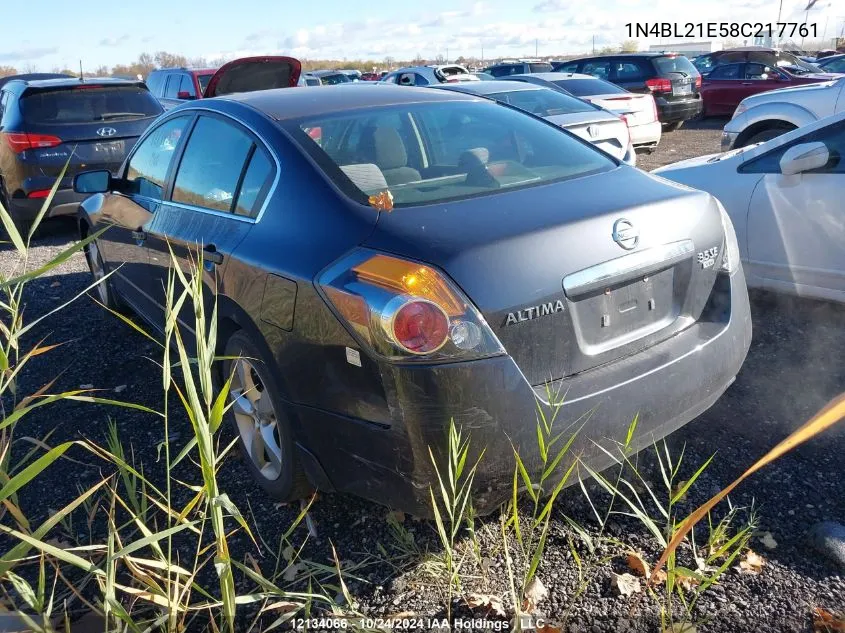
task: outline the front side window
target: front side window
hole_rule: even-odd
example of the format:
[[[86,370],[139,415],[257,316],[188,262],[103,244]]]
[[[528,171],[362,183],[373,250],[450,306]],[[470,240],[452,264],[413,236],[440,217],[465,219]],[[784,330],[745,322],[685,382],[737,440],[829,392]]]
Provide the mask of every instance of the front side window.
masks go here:
[[[560,72],[564,72],[573,73],[577,72],[578,66],[578,62],[570,62],[558,66],[557,71]]]
[[[592,112],[599,109],[575,97],[569,96],[557,91],[543,88],[535,90],[522,90],[490,94],[489,96],[495,99],[509,104],[542,117],[585,112]]]
[[[779,75],[777,71],[769,66],[763,64],[753,63],[747,63],[745,66],[745,79],[750,80],[767,80],[775,78]]]
[[[213,117],[200,116],[190,136],[177,172],[172,195],[172,201],[213,210],[226,212],[230,211],[240,177],[253,145],[251,137],[245,132],[224,121]]]
[[[368,196],[389,190],[397,208],[492,194],[505,190],[523,188],[613,169],[616,163],[590,145],[544,122],[491,102],[465,102],[461,101],[390,106],[283,122],[289,132],[314,159],[327,176],[356,201],[366,204]],[[351,150],[352,135],[344,131],[353,128],[362,128],[362,136]],[[322,129],[321,146],[304,130]],[[338,142],[327,142],[328,130]],[[394,122],[397,118],[403,123],[399,127]]]
[[[161,199],[168,172],[177,148],[191,117],[187,116],[180,116],[168,120],[155,129],[140,143],[129,162],[125,179],[127,184],[127,193],[136,194],[155,199]]]
[[[845,73],[845,58],[838,58],[826,64],[822,67],[822,71],[828,73]]]
[[[708,75],[708,79],[713,80],[736,80],[741,78],[741,74],[742,64],[726,64],[728,65],[723,65],[716,68]]]
[[[819,129],[794,140],[744,164],[740,168],[741,173],[757,173],[780,174],[780,161],[784,153],[789,149],[797,145],[815,142],[823,142],[828,150],[830,157],[826,165],[807,173],[845,174],[845,162],[843,158],[845,154],[845,121]]]
[[[611,62],[607,61],[588,61],[583,64],[583,67],[580,72],[582,73],[591,75],[598,78],[606,80],[610,77],[611,67]]]
[[[193,80],[191,76],[186,74],[182,76],[180,85],[179,92],[183,98],[196,98],[196,92]]]

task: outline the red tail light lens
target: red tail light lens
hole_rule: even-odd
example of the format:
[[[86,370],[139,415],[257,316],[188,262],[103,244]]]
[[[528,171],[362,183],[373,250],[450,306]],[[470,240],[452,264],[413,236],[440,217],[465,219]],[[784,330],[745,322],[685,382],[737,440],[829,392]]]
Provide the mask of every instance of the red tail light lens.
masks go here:
[[[695,82],[695,86],[697,89],[701,87],[702,83],[702,79],[700,75],[696,77]]]
[[[651,92],[658,93],[671,92],[672,90],[671,80],[664,78],[655,78],[646,80],[646,85]]]
[[[56,147],[61,144],[62,140],[56,136],[40,134],[22,133],[4,133],[2,136],[9,147],[17,154],[29,149]]]
[[[447,342],[449,335],[449,319],[443,309],[435,304],[427,301],[415,299],[403,303],[392,316],[392,333],[395,340],[403,349],[412,354],[428,354],[439,350]]]
[[[359,249],[335,263],[317,279],[325,297],[354,336],[364,345],[387,359],[406,361],[416,359],[432,361],[464,360],[504,353],[504,349],[481,315],[463,294],[444,274],[432,267],[405,259]]]
[[[46,189],[42,190],[36,190],[32,191],[27,194],[27,198],[32,199],[42,199],[48,197],[50,193],[51,189]]]

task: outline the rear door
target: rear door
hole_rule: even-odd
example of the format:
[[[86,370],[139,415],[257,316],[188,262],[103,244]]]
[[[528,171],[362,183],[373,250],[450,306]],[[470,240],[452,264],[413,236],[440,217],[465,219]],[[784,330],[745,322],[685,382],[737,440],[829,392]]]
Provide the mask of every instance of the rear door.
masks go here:
[[[205,297],[212,299],[217,280],[233,251],[253,226],[278,175],[277,163],[262,141],[228,117],[205,113],[197,118],[178,163],[167,198],[146,231],[146,240],[151,270],[149,290],[157,305],[157,317],[162,324],[166,301],[165,290],[171,263],[170,248],[174,256],[174,263],[186,271],[202,256],[205,265],[203,274],[208,290]],[[179,318],[185,327],[192,329],[194,325],[192,311],[188,308]]]
[[[61,188],[70,188],[73,175],[81,170],[106,169],[116,173],[141,134],[162,111],[162,107],[142,84],[110,85],[106,84],[80,83],[73,86],[60,88],[28,88],[21,98],[24,131],[32,137],[40,139],[39,146],[20,153],[20,160],[27,164],[29,177],[23,186],[26,191],[49,189],[70,157],[70,164]]]
[[[641,60],[620,58],[613,60],[611,82],[631,92],[640,93],[649,92],[644,82],[654,73],[647,67],[647,63]]]

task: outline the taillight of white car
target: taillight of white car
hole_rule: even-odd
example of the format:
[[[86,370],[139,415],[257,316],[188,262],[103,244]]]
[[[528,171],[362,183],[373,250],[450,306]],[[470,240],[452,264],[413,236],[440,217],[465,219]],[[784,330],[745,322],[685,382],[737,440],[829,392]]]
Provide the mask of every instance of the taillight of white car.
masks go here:
[[[656,106],[656,102],[653,96],[651,95],[647,95],[650,99],[651,100],[652,112],[653,116],[652,121],[653,122],[658,120],[658,111]]]
[[[717,199],[716,201],[720,212],[725,238],[725,251],[720,270],[729,274],[733,274],[738,270],[740,263],[740,253],[738,243],[732,222],[723,205]]]
[[[337,262],[319,275],[318,284],[325,297],[348,326],[352,334],[362,343],[383,357],[397,361],[421,360],[434,361],[466,360],[504,353],[503,347],[482,316],[465,296],[444,274],[430,266],[409,260],[359,248]]]

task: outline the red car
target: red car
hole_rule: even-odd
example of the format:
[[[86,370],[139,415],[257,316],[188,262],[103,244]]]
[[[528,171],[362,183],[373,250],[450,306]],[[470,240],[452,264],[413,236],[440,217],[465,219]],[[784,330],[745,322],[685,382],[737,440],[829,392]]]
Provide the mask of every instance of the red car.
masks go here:
[[[732,115],[739,103],[748,96],[769,90],[832,80],[843,76],[838,74],[806,72],[803,68],[788,66],[771,67],[762,63],[743,62],[719,65],[703,78],[702,85],[700,90],[703,102],[703,116],[720,115]]]
[[[370,72],[366,72],[361,75],[360,80],[363,81],[379,81],[381,77],[380,73]]]

